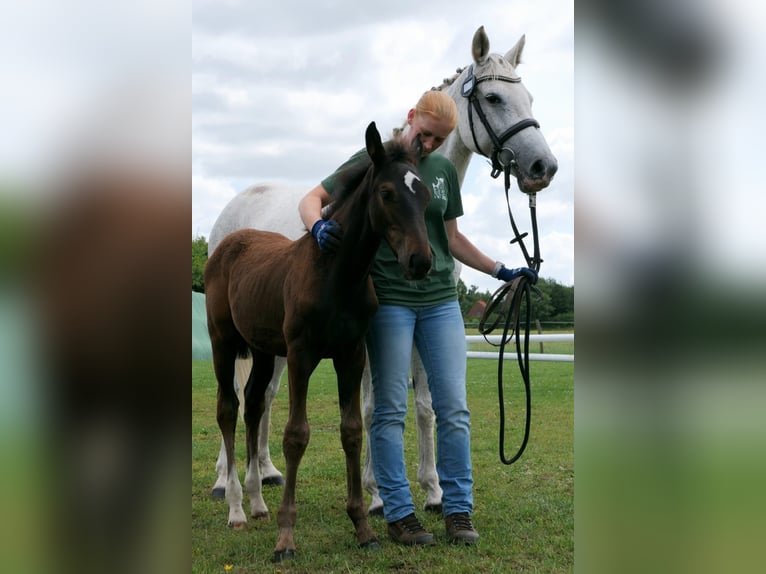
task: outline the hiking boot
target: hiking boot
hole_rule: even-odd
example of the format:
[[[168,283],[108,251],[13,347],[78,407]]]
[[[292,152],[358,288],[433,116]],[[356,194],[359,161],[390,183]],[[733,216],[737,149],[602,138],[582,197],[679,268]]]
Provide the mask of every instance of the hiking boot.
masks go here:
[[[397,521],[388,524],[388,532],[391,539],[396,542],[406,545],[431,545],[435,544],[433,535],[426,531],[414,513],[412,513]]]
[[[448,538],[451,543],[455,543],[474,544],[479,538],[479,534],[475,529],[472,524],[470,516],[466,513],[455,513],[445,518],[446,529]]]

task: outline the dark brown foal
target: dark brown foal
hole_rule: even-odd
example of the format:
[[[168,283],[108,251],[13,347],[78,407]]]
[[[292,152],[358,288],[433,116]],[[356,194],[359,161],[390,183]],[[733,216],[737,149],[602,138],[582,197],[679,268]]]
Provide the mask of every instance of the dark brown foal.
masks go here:
[[[383,145],[373,122],[366,130],[367,154],[337,177],[340,185],[331,215],[344,229],[343,241],[335,254],[322,253],[310,233],[294,242],[277,233],[247,229],[231,233],[221,242],[208,261],[205,276],[208,323],[216,375],[219,385],[217,415],[226,450],[228,473],[226,496],[229,506],[229,525],[240,529],[247,520],[242,508],[242,493],[234,458],[234,440],[239,402],[233,385],[235,358],[249,350],[254,362],[245,390],[248,468],[245,483],[251,502],[251,516],[267,515],[258,474],[258,426],[265,407],[265,391],[273,373],[275,356],[287,356],[290,408],[282,444],[286,463],[286,482],[278,516],[279,533],[274,556],[276,561],[295,557],[293,533],[296,520],[295,490],[298,467],[309,441],[310,431],[305,410],[309,378],[322,358],[332,358],[337,375],[341,421],[340,428],[347,469],[347,512],[355,527],[358,545],[377,546],[377,540],[368,525],[362,496],[360,457],[362,442],[360,384],[365,362],[364,338],[369,320],[378,306],[369,272],[382,239],[390,245],[406,275],[415,279],[424,278],[431,266],[431,254],[423,215],[431,194],[416,172],[421,150],[405,148],[398,140]]]

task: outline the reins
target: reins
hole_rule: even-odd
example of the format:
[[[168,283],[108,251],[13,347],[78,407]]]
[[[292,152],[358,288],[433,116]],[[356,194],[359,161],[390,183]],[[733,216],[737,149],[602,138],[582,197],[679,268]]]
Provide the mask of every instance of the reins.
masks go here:
[[[479,324],[479,332],[485,337],[502,323],[503,333],[499,346],[498,369],[498,392],[500,423],[499,438],[499,454],[502,464],[510,465],[521,457],[528,443],[531,419],[531,391],[529,373],[529,339],[531,323],[531,291],[539,292],[524,275],[514,280],[507,282],[492,295]],[[528,127],[539,127],[539,123],[532,118],[522,119],[499,136],[492,129],[475,94],[475,87],[481,81],[491,79],[519,83],[520,77],[484,76],[474,77],[472,65],[461,89],[461,94],[468,99],[469,124],[476,149],[491,160],[492,168],[491,176],[496,179],[500,173],[504,173],[504,186],[509,218],[514,235],[511,244],[518,243],[528,267],[539,272],[541,262],[536,214],[536,193],[529,193],[530,218],[532,227],[533,251],[531,257],[524,241],[528,234],[519,232],[510,205],[509,194],[512,168],[515,164],[515,153],[504,144],[513,135]],[[526,399],[525,427],[522,443],[514,456],[507,458],[505,454],[505,407],[503,383],[503,369],[505,348],[509,340],[509,332],[515,339],[518,365],[524,383]],[[474,129],[472,111],[474,107],[493,144],[492,153],[488,155],[480,150]],[[521,317],[522,303],[526,303],[523,324]],[[522,324],[524,332],[523,350],[520,335]],[[489,318],[496,312],[496,318],[490,323]]]
[[[499,456],[503,464],[510,465],[521,457],[528,443],[531,419],[531,393],[529,369],[529,342],[531,322],[531,290],[539,292],[530,282],[526,276],[521,276],[511,281],[507,282],[492,295],[480,321],[479,332],[486,337],[499,325],[503,326],[502,338],[499,345],[498,368],[498,394],[500,423],[499,434]],[[522,443],[514,456],[507,458],[505,452],[505,407],[503,381],[503,372],[505,348],[510,339],[509,332],[511,337],[515,336],[517,359],[525,389],[526,405],[525,425]],[[531,258],[524,243],[527,233],[520,234],[512,213],[509,199],[510,177],[510,162],[504,168],[506,201],[514,238],[511,243],[518,243],[528,266],[538,272],[541,264],[536,215],[536,193],[529,194],[530,217],[532,225],[533,239],[533,254]],[[521,317],[522,309],[522,302],[526,304],[523,322]],[[524,333],[523,349],[522,350],[521,331],[522,325]],[[489,319],[496,311],[496,316],[492,322],[488,323]]]
[[[479,324],[479,332],[486,338],[501,322],[504,328],[499,346],[498,367],[498,394],[500,423],[499,436],[499,454],[501,462],[508,466],[520,458],[528,443],[531,419],[531,393],[529,369],[529,340],[531,324],[531,292],[534,288],[526,276],[520,276],[514,280],[507,282],[492,295]],[[509,332],[511,337],[515,336],[517,359],[525,389],[526,405],[525,425],[522,443],[515,455],[508,459],[505,454],[505,406],[503,382],[503,372],[505,348],[510,339]],[[518,242],[529,267],[539,271],[541,261],[540,256],[536,219],[535,194],[530,194],[529,198],[534,244],[534,255],[530,258],[523,240],[527,233],[520,234],[515,224],[508,197],[509,179],[506,174],[506,198],[511,223],[515,236],[511,243]],[[490,324],[486,324],[490,317],[497,309],[497,316]],[[526,304],[524,318],[522,323],[522,302]],[[522,325],[524,333],[523,349],[522,351],[521,331]]]

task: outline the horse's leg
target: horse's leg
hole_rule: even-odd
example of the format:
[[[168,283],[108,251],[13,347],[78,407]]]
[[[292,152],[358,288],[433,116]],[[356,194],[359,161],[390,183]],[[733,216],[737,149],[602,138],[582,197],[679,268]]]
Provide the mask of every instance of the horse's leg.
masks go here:
[[[347,476],[347,513],[355,527],[357,542],[361,547],[378,548],[378,541],[368,524],[363,500],[360,465],[362,438],[362,417],[360,407],[361,380],[366,362],[364,344],[360,343],[358,348],[347,355],[335,358],[333,362],[337,373],[339,404],[341,415],[340,429],[342,445],[345,453]]]
[[[365,456],[362,474],[362,482],[363,486],[371,496],[371,502],[367,512],[370,515],[383,515],[383,503],[379,495],[376,481],[374,476],[370,443],[369,439],[372,414],[374,407],[374,398],[372,390],[371,375],[369,364],[369,360],[366,360],[362,378],[362,412],[366,439],[365,442]]]
[[[211,491],[211,497],[214,499],[218,499],[223,500],[225,497],[225,489],[228,475],[227,471],[226,452],[225,442],[222,437],[219,453],[215,467],[217,478],[215,483]]]
[[[306,401],[309,378],[321,359],[308,349],[296,345],[288,349],[289,412],[283,439],[283,451],[286,463],[286,474],[282,500],[277,515],[279,533],[274,552],[274,562],[295,558],[294,529],[297,515],[295,501],[295,493],[298,468],[310,438],[310,432],[306,411]]]
[[[435,464],[434,439],[434,432],[435,414],[432,407],[432,401],[425,370],[417,349],[413,346],[411,369],[412,373],[419,458],[417,479],[426,494],[425,510],[437,513],[442,513],[442,490],[440,486]]]
[[[227,476],[225,495],[229,505],[228,523],[230,527],[238,529],[243,528],[246,522],[246,517],[242,507],[242,490],[237,473],[234,449],[235,434],[238,415],[239,400],[234,387],[234,364],[236,356],[234,346],[211,334],[214,369],[218,383],[217,412],[217,421],[222,434],[226,458]]]
[[[247,446],[247,468],[245,480],[245,488],[250,500],[251,516],[255,518],[268,518],[269,514],[268,508],[262,496],[262,489],[261,472],[259,466],[259,442],[260,424],[265,408],[265,394],[274,370],[274,357],[252,350],[252,365],[251,372],[244,390],[244,418],[246,426]]]
[[[265,485],[273,485],[280,486],[284,484],[284,479],[282,473],[273,465],[270,455],[269,440],[271,421],[271,411],[272,403],[279,389],[281,377],[286,365],[286,359],[281,357],[275,357],[275,364],[273,374],[266,390],[265,401],[265,410],[260,424],[258,452],[262,483]]]

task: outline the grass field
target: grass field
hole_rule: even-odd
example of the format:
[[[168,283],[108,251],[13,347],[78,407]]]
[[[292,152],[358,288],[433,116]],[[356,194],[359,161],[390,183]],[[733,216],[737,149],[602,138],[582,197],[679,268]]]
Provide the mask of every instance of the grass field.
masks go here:
[[[381,549],[375,553],[356,548],[352,525],[345,512],[345,464],[338,431],[339,416],[334,375],[330,361],[323,361],[312,378],[309,393],[310,442],[299,469],[297,495],[298,519],[296,529],[297,559],[291,563],[271,564],[277,532],[275,519],[282,488],[266,487],[263,494],[273,516],[268,522],[250,519],[244,531],[231,531],[227,526],[227,503],[210,499],[209,493],[215,478],[214,465],[221,440],[215,417],[216,385],[210,361],[192,361],[192,571],[196,573],[332,573],[339,572],[447,573],[572,572],[574,551],[573,363],[532,362],[532,423],[530,441],[521,459],[508,467],[500,462],[498,448],[499,417],[496,360],[468,360],[468,396],[472,417],[472,458],[474,469],[474,523],[482,537],[474,547],[452,546],[446,542],[442,518],[420,511],[418,516],[437,538],[437,546],[425,548],[400,547],[387,539],[384,519],[371,517],[371,526],[381,540]],[[505,362],[506,456],[512,456],[520,444],[524,413],[523,388],[515,362]],[[281,442],[289,402],[285,382],[274,405],[270,448],[275,464],[284,470]],[[415,479],[417,458],[412,398],[405,440],[407,465],[416,505],[421,508],[425,498]],[[244,479],[244,424],[240,421],[237,432],[238,469]],[[574,352],[567,344],[546,344],[545,352],[558,353]]]

